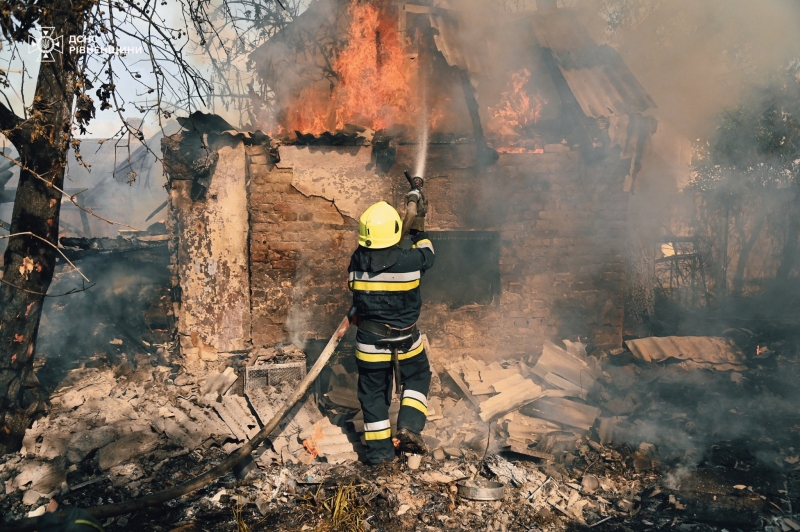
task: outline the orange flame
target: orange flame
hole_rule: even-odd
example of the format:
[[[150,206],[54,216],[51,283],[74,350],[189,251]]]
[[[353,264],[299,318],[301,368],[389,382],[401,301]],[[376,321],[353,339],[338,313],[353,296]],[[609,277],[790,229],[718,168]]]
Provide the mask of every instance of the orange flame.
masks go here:
[[[409,81],[413,73],[412,64],[406,57],[408,38],[401,39],[398,33],[396,21],[389,16],[384,0],[371,3],[352,0],[349,7],[349,13],[352,20],[345,39],[346,43],[338,53],[332,66],[339,80],[330,93],[311,87],[305,88],[285,112],[285,129],[317,134],[342,129],[345,124],[356,124],[378,130],[393,125],[411,125],[419,109],[419,97],[412,93]]]
[[[324,434],[321,425],[318,425],[313,433],[310,438],[303,440],[303,445],[306,451],[310,454],[315,458],[319,456],[319,442],[324,438]]]
[[[491,119],[487,127],[493,132],[502,136],[518,136],[524,133],[526,128],[538,121],[541,116],[542,109],[547,102],[537,94],[529,95],[525,89],[532,74],[525,68],[513,73],[510,81],[505,92],[503,92],[498,106],[489,108]]]
[[[306,451],[310,454],[315,458],[319,456],[319,450],[315,442],[311,440],[305,439],[307,440],[303,440],[303,445]]]

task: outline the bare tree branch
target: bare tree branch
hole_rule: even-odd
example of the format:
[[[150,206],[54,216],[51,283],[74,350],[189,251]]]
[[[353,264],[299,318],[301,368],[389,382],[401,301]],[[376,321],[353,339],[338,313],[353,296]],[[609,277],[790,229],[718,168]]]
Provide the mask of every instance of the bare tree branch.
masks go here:
[[[66,256],[58,247],[51,242],[46,239],[39,236],[31,232],[20,232],[2,236],[0,236],[0,239],[9,239],[13,237],[20,236],[31,236],[47,244],[55,249],[73,269],[79,273],[87,282],[91,282]]]
[[[85,286],[80,289],[74,288],[66,292],[59,294],[55,294],[53,295],[26,289],[6,281],[0,278],[0,282],[23,292],[44,297],[54,298],[58,297],[62,297],[86,291],[97,285],[95,283],[88,286]]]
[[[37,179],[45,183],[50,187],[59,192],[78,208],[88,214],[111,225],[119,225],[136,231],[140,231],[142,230],[120,222],[113,221],[98,215],[91,210],[80,205],[75,198],[79,194],[70,194],[55,185],[49,180],[25,166],[15,159],[14,159],[2,152],[0,152],[0,156],[7,159],[20,168],[26,170]]]

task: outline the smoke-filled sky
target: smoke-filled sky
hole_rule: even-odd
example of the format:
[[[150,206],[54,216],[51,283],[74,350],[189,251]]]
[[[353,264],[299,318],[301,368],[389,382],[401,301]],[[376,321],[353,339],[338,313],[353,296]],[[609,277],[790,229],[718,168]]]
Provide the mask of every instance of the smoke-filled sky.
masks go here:
[[[738,103],[749,90],[765,82],[769,74],[794,58],[800,58],[800,3],[795,0],[764,0],[757,2],[746,0],[566,0],[559,3],[577,11],[596,41],[608,43],[617,48],[634,73],[660,107],[653,113],[661,120],[665,120],[690,139],[705,136],[713,130],[715,116]],[[534,10],[536,1],[508,0],[441,0],[434,3],[469,11],[468,26],[464,28],[465,38],[481,43],[505,37],[489,33],[491,16],[504,10]],[[111,111],[100,112],[90,128],[92,137],[105,137],[118,129],[118,117]],[[178,2],[169,2],[164,15],[177,27],[182,24]],[[228,111],[218,102],[213,109],[236,125],[239,121],[238,113],[232,108]],[[32,55],[21,54],[34,77],[37,67]],[[31,94],[34,78],[26,80],[25,93]],[[0,52],[0,60],[8,60],[8,49]],[[194,61],[200,66],[206,61],[198,54]],[[132,100],[135,94],[123,87],[123,91]],[[19,60],[7,65],[12,69],[19,66]],[[15,96],[9,93],[12,103],[16,108]],[[19,81],[19,76],[12,76],[12,81]]]
[[[577,11],[582,22],[597,42],[609,44],[618,50],[632,71],[660,107],[652,113],[691,139],[709,135],[713,130],[716,116],[726,109],[737,105],[748,92],[765,84],[770,74],[787,65],[790,60],[800,57],[800,2],[793,0],[764,0],[757,2],[746,0],[566,0],[559,3]],[[464,39],[477,43],[505,38],[487,32],[494,10],[484,0],[448,0],[446,4],[472,13]],[[535,9],[533,0],[496,0],[495,5],[509,9]],[[514,53],[505,55],[512,62]]]
[[[659,2],[647,2],[656,5],[641,21],[621,30],[610,39],[634,73],[660,107],[654,114],[659,118],[668,122],[690,138],[708,136],[714,128],[715,117],[726,109],[737,105],[749,91],[766,83],[771,73],[786,66],[789,61],[800,57],[800,3],[792,0],[766,0],[755,2],[744,0],[663,0]],[[593,28],[596,34],[603,31],[602,26]]]

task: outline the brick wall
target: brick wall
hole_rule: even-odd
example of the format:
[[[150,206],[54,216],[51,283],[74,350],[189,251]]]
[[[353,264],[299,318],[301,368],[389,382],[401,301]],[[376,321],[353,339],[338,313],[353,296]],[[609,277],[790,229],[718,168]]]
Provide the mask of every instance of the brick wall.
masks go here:
[[[251,224],[250,247],[252,323],[252,340],[254,346],[271,345],[275,342],[328,336],[349,306],[349,299],[346,286],[346,267],[352,248],[353,233],[357,233],[357,222],[341,215],[332,202],[316,197],[306,197],[292,186],[292,169],[270,169],[262,147],[248,147],[249,204]]]
[[[587,166],[576,152],[533,154],[503,154],[495,165],[483,170],[475,166],[472,145],[431,145],[429,152],[425,190],[431,204],[427,227],[432,230],[487,230],[499,232],[502,293],[492,304],[451,309],[443,305],[425,304],[420,322],[441,354],[469,351],[489,359],[538,350],[545,339],[588,337],[596,346],[611,347],[621,344],[625,274],[624,248],[627,195],[621,191],[627,166],[614,155],[599,163]],[[357,221],[341,214],[332,200],[301,195],[292,185],[293,169],[268,169],[262,149],[248,147],[250,185],[252,321],[254,346],[294,339],[328,337],[351,301],[345,283],[347,261],[356,244]],[[395,165],[383,180],[391,202],[400,207],[408,186],[401,170],[415,167],[416,146],[399,146]]]

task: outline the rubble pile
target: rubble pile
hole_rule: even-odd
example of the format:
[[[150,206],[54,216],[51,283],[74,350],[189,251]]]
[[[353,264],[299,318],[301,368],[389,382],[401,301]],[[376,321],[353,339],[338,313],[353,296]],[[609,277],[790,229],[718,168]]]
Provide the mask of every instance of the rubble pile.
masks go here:
[[[794,398],[791,384],[800,372],[798,358],[759,346],[750,357],[725,339],[712,342],[731,347],[719,364],[736,364],[736,369],[686,367],[686,359],[703,365],[703,352],[680,349],[682,357],[643,359],[633,349],[587,355],[582,343],[546,344],[541,355],[490,363],[466,357],[436,365],[424,438],[432,451],[412,470],[403,458],[375,469],[361,465],[363,421],[355,394],[356,376],[346,361],[333,362],[325,388],[309,394],[282,421],[267,443],[254,452],[254,464],[162,507],[105,521],[106,530],[238,530],[239,522],[249,523],[253,530],[459,530],[564,530],[587,526],[602,530],[674,528],[678,530],[795,530],[800,502],[800,465],[797,421],[790,404],[782,409],[782,398]],[[71,505],[86,507],[127,500],[176,485],[219,463],[269,420],[295,386],[297,381],[260,381],[253,368],[287,368],[306,358],[295,346],[277,346],[212,362],[189,356],[159,363],[169,351],[123,375],[108,366],[73,369],[52,395],[49,416],[39,419],[27,433],[22,452],[0,458],[0,475],[5,491],[0,504],[5,521]],[[505,486],[502,501],[472,501],[459,495],[459,483],[478,486],[491,480]],[[669,340],[676,345],[699,340]],[[399,403],[390,408],[395,421]]]
[[[422,436],[436,456],[461,457],[463,447],[483,454],[489,450],[496,452],[504,448],[526,456],[553,461],[557,452],[574,452],[578,441],[594,424],[602,410],[582,402],[600,372],[597,360],[586,357],[584,344],[566,341],[567,350],[546,342],[542,355],[530,366],[524,361],[489,364],[467,357],[449,363],[444,371],[445,387],[435,369],[428,401],[428,422]],[[334,405],[356,411],[347,421],[354,435],[363,431],[363,416],[356,396],[355,375],[334,365],[334,377],[325,396]],[[400,405],[395,397],[390,406],[390,421],[394,430]]]

